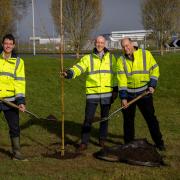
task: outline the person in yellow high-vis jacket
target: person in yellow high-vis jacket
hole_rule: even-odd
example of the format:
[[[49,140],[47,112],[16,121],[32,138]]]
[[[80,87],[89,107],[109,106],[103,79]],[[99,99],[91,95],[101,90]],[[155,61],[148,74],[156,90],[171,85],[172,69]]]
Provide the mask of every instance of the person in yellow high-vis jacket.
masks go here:
[[[125,143],[129,143],[130,141],[134,140],[135,131],[134,126],[135,113],[136,105],[138,106],[146,121],[152,138],[155,143],[156,147],[161,150],[165,150],[164,144],[160,130],[158,121],[154,114],[154,110],[152,94],[153,94],[159,77],[159,67],[155,60],[150,51],[137,48],[134,47],[131,38],[124,38],[121,42],[122,49],[124,50],[124,54],[117,60],[117,76],[118,80],[119,92],[122,103],[122,105],[126,107],[123,111],[124,125],[124,139]],[[147,95],[128,107],[126,103],[145,91],[149,91],[149,94]]]
[[[4,99],[8,101],[10,101],[17,104],[19,108],[20,111],[25,111],[25,78],[24,67],[24,63],[22,59],[16,56],[13,50],[15,46],[15,39],[12,34],[8,34],[3,37],[2,44],[3,51],[0,55],[0,99]],[[9,132],[11,140],[12,146],[13,155],[13,159],[18,160],[26,160],[23,156],[20,151],[20,137],[19,116],[19,111],[16,109],[4,104],[1,100],[0,103],[0,111],[3,111],[9,127]]]
[[[97,36],[95,43],[95,47],[92,53],[84,56],[77,64],[63,73],[64,77],[70,79],[75,78],[83,73],[86,73],[86,99],[85,118],[84,123],[82,129],[82,138],[81,143],[78,150],[85,150],[88,144],[91,126],[92,121],[94,117],[96,109],[98,104],[100,104],[101,110],[101,119],[108,116],[111,104],[117,94],[118,89],[117,87],[116,64],[116,58],[109,51],[105,46],[106,41],[103,36]],[[107,136],[108,128],[108,121],[100,123],[99,145],[103,147]]]

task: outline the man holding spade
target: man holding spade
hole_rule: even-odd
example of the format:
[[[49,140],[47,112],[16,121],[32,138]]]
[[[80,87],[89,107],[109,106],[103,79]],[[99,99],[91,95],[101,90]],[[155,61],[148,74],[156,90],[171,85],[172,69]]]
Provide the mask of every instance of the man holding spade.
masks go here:
[[[159,68],[154,58],[150,52],[146,50],[135,48],[131,39],[127,37],[121,40],[121,45],[124,53],[117,61],[117,76],[118,80],[119,92],[122,104],[126,108],[123,109],[124,127],[124,143],[128,143],[134,140],[135,133],[134,124],[136,105],[137,105],[141,112],[148,126],[152,138],[155,143],[155,146],[160,150],[165,150],[164,142],[162,138],[162,134],[161,134],[158,121],[155,115],[155,112],[153,104],[153,99],[152,95],[156,87],[159,75]],[[143,93],[145,91],[150,92],[145,96],[129,106],[128,107],[128,102]]]
[[[7,105],[0,101],[0,111],[3,111],[9,127],[9,131],[12,147],[13,156],[11,157],[15,160],[26,160],[23,156],[20,151],[20,137],[19,116],[19,110],[23,112],[25,111],[25,82],[24,63],[22,59],[16,56],[16,55],[13,50],[14,50],[15,46],[15,39],[13,35],[12,34],[8,34],[3,37],[2,44],[3,51],[0,55],[0,99],[3,99],[10,102],[17,104],[19,109],[14,108]]]

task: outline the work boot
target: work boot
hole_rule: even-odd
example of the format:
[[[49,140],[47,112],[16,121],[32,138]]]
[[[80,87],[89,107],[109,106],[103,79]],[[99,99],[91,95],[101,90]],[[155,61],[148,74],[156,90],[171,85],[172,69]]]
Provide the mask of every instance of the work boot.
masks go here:
[[[12,153],[12,159],[14,160],[27,161],[27,159],[21,154],[20,149],[20,138],[18,137],[13,137],[12,139],[11,137],[12,151],[13,155]]]
[[[155,147],[160,151],[165,151],[166,150],[163,140],[162,140],[158,143],[156,143]]]
[[[164,145],[164,144],[160,145],[156,145],[156,148],[160,151],[166,151],[166,149]]]

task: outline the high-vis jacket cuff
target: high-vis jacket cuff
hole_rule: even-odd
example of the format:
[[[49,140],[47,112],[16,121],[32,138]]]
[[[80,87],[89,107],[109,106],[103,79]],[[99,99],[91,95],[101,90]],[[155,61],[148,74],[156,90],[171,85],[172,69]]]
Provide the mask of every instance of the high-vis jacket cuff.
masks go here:
[[[25,97],[16,97],[16,99],[17,105],[24,104],[25,104]]]
[[[127,91],[128,90],[121,90],[120,89],[119,94],[120,99],[127,99],[128,96]]]
[[[150,81],[148,86],[151,87],[155,88],[157,85],[157,80],[153,78],[150,78]]]
[[[65,78],[68,79],[72,79],[73,77],[73,71],[72,70],[68,70],[66,71],[67,75]]]

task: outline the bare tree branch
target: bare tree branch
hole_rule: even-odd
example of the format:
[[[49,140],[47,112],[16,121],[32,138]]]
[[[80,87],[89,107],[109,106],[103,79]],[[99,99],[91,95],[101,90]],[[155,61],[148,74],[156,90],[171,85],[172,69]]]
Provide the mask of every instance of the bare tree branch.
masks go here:
[[[0,15],[1,19],[0,24],[0,38],[2,39],[3,36],[7,33],[11,32],[12,25],[13,13],[13,7],[11,1],[8,1],[0,0]]]
[[[63,14],[64,22],[65,32],[67,36],[70,40],[71,41],[71,45],[74,49],[78,55],[80,51],[89,37],[92,31],[98,24],[101,18],[102,11],[101,6],[101,0],[64,0],[63,3]],[[60,1],[58,0],[52,0],[51,11],[53,17],[57,32],[60,32],[60,24],[59,5]]]
[[[154,33],[154,38],[158,41],[159,47],[161,50],[161,54],[163,53],[163,49],[164,45],[165,44],[172,33],[177,32],[179,27],[178,26],[178,18],[176,18],[180,16],[180,10],[179,12],[180,5],[180,1],[178,0],[144,0],[142,3],[141,10],[142,8],[142,19],[145,29],[152,29]]]

